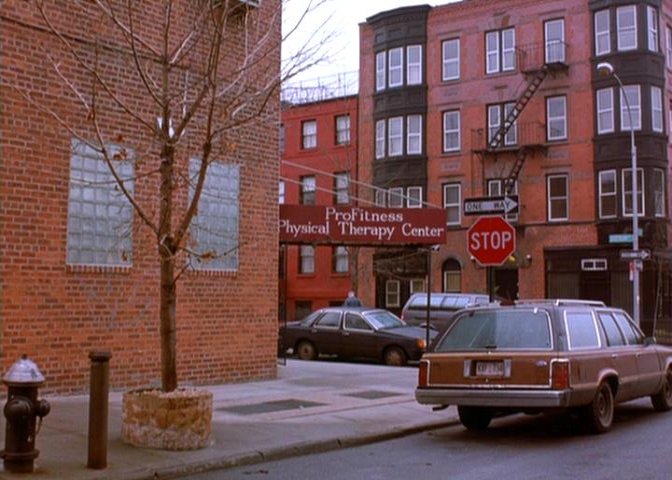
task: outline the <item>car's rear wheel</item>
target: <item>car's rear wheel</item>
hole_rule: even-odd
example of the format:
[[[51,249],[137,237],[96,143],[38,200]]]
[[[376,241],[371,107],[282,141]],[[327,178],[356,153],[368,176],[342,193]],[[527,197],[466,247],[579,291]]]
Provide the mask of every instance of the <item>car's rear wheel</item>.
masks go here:
[[[469,430],[479,431],[484,430],[488,427],[492,419],[492,412],[487,409],[481,407],[463,406],[458,406],[458,412],[459,418],[464,427],[465,427]]]
[[[668,370],[665,377],[665,381],[660,391],[655,394],[651,396],[651,399],[654,409],[661,412],[670,411],[672,408],[672,370]]]
[[[613,422],[614,412],[614,398],[612,390],[608,383],[602,382],[599,386],[592,402],[587,408],[587,420],[592,431],[596,433],[606,433],[611,427]]]
[[[404,366],[407,362],[407,358],[406,354],[402,348],[396,346],[392,346],[387,348],[384,352],[383,359],[385,365],[394,366]]]
[[[314,360],[317,356],[317,352],[316,348],[312,342],[305,340],[298,342],[296,349],[296,354],[299,359],[304,360]]]

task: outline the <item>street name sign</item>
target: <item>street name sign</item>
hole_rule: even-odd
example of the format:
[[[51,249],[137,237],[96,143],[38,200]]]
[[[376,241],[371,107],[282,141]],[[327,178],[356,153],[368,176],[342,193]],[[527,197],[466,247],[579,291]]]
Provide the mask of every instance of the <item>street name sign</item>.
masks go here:
[[[621,260],[646,260],[650,258],[650,252],[647,250],[636,250],[638,251],[630,250],[621,250],[619,253]]]
[[[517,214],[519,210],[518,195],[510,195],[509,196],[491,197],[482,197],[465,199],[463,206],[464,214],[469,215],[498,214],[500,213],[507,214]]]
[[[514,227],[500,216],[485,216],[477,219],[467,232],[467,237],[468,251],[481,266],[497,266],[502,265],[511,254],[515,251],[516,245],[516,237]]]

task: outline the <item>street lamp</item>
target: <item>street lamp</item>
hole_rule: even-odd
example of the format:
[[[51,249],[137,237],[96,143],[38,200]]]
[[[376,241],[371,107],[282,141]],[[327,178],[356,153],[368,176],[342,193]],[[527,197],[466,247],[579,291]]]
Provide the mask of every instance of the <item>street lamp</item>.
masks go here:
[[[637,169],[637,158],[633,119],[630,104],[622,82],[618,75],[614,72],[614,68],[612,64],[608,62],[602,62],[597,64],[597,70],[600,75],[607,76],[613,76],[616,80],[620,89],[621,95],[625,102],[629,118],[630,128],[631,150],[631,158],[632,200],[632,250],[635,257],[632,277],[633,314],[636,324],[640,326],[640,277],[639,273],[641,260],[637,257],[639,253],[639,233]]]

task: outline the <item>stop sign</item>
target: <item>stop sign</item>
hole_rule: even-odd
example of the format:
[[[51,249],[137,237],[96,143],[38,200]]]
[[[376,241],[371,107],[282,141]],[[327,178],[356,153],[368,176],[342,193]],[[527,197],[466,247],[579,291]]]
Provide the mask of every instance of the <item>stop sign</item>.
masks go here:
[[[498,266],[504,263],[507,258],[515,251],[515,228],[500,216],[488,216],[486,217],[480,217],[468,230],[467,235],[468,249],[470,253],[478,262],[481,266]]]

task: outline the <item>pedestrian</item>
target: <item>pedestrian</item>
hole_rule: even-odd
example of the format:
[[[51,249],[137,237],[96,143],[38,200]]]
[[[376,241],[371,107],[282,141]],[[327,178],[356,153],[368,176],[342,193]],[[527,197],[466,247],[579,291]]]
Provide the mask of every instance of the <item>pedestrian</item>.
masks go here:
[[[357,296],[356,296],[354,291],[350,290],[343,304],[343,306],[355,307],[361,307],[362,303]]]

